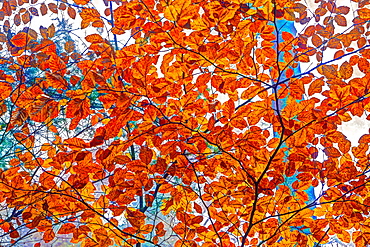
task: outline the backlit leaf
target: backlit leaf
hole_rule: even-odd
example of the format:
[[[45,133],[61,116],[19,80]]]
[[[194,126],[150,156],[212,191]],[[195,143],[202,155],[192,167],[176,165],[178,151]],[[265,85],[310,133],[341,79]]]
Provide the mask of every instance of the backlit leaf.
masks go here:
[[[146,164],[150,164],[150,163],[152,160],[153,155],[153,151],[147,147],[144,146],[143,148],[142,146],[139,156],[141,160],[142,161]]]
[[[328,157],[337,158],[341,156],[341,154],[338,149],[337,149],[334,147],[327,147],[329,148],[325,148],[324,151],[324,152]]]
[[[51,229],[49,229],[45,231],[43,235],[43,239],[45,243],[49,243],[50,242],[55,238],[55,234],[53,230]]]
[[[59,228],[58,234],[66,234],[73,233],[75,231],[76,227],[73,223],[65,223],[65,225],[64,223],[60,229]]]
[[[321,93],[322,89],[322,88],[324,85],[324,81],[321,79],[316,79],[318,80],[314,80],[310,85],[308,91],[308,93],[310,96],[316,93]]]
[[[349,13],[350,9],[348,6],[339,6],[337,9],[338,13],[343,14],[345,15]]]
[[[30,43],[31,38],[27,33],[23,32],[19,32],[19,33],[12,37],[12,39],[10,40],[13,45],[19,47],[24,47],[26,46],[29,41]]]
[[[370,9],[366,8],[363,8],[358,10],[359,17],[365,20],[370,19]]]
[[[345,62],[340,66],[339,73],[340,77],[344,79],[348,79],[351,78],[351,77],[353,73],[353,69],[351,65],[347,62]]]
[[[34,7],[31,7],[29,10],[32,15],[35,16],[39,16],[38,10]]]
[[[89,3],[91,1],[89,0],[74,0],[75,3],[79,5],[85,5]]]

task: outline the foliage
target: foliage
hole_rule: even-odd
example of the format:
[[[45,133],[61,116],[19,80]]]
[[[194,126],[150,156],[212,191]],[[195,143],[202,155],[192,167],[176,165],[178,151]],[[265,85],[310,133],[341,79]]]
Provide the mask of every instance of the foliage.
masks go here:
[[[368,44],[370,12],[366,1],[351,1],[347,6],[339,6],[332,0],[308,3],[291,0],[234,0],[224,1],[202,0],[163,0],[97,1],[81,0],[49,2],[4,0],[0,12],[3,29],[1,35],[0,110],[5,135],[14,137],[13,154],[0,174],[1,228],[1,246],[15,246],[26,243],[33,234],[43,239],[33,244],[49,246],[62,237],[82,246],[228,246],[317,246],[338,238],[341,242],[364,246],[369,244],[369,149],[370,134],[363,135],[357,143],[351,143],[339,127],[356,116],[368,116],[370,102],[368,86],[370,50]],[[88,30],[81,39],[76,35],[63,36],[63,30],[73,30],[66,20],[78,21],[80,34]],[[302,27],[302,31],[295,34],[284,29],[293,22]],[[35,20],[49,17],[48,27],[33,27]]]

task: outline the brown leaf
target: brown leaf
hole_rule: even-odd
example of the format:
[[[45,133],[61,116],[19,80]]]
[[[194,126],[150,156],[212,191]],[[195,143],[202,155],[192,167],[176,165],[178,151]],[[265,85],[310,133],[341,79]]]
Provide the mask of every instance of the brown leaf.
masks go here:
[[[47,14],[48,9],[46,5],[43,3],[42,3],[40,7],[40,11],[43,16]]]
[[[54,24],[51,24],[47,29],[48,37],[50,38],[54,37],[55,33],[55,28]]]
[[[73,8],[69,6],[67,12],[69,16],[73,19],[77,18],[76,17],[76,10]]]

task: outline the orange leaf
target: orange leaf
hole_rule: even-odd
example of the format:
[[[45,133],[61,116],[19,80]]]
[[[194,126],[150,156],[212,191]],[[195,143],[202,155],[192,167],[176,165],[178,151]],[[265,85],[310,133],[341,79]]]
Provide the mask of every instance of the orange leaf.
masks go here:
[[[345,55],[344,51],[342,50],[337,51],[334,55],[334,59],[337,59],[343,56],[344,55]]]
[[[163,222],[159,222],[156,226],[156,235],[160,237],[164,236],[166,232],[165,233],[164,226]]]
[[[149,148],[145,146],[142,146],[140,152],[139,156],[141,160],[141,161],[148,165],[152,160],[153,155],[153,151]]]
[[[361,8],[363,9],[359,9],[358,12],[360,18],[363,19],[367,20],[370,19],[370,9],[366,8]]]
[[[249,86],[247,90],[243,91],[243,93],[241,95],[241,99],[245,100],[250,99],[256,96],[259,92],[260,90],[261,92],[261,87],[259,86]]]
[[[294,39],[294,36],[289,32],[284,32],[283,30],[282,35],[282,37],[285,41],[290,42]]]
[[[53,230],[54,229],[49,229],[45,231],[43,235],[43,239],[45,243],[47,243],[53,240],[55,236],[55,234]]]
[[[351,77],[353,73],[353,69],[351,65],[347,62],[344,62],[340,67],[339,72],[339,76],[343,79],[347,79],[351,78]]]
[[[85,142],[85,141],[79,138],[73,137],[75,138],[71,138],[64,141],[64,144],[68,146],[71,149],[76,151],[80,151],[88,146]]]
[[[57,89],[66,89],[68,88],[68,84],[67,82],[60,74],[56,73],[52,73],[46,72],[45,75],[48,86]]]
[[[59,229],[58,234],[66,234],[73,233],[75,231],[76,227],[73,223],[64,223],[66,224],[62,225],[63,226]]]
[[[323,79],[318,79],[314,81],[310,84],[308,91],[309,96],[311,96],[316,93],[321,93],[322,89],[323,85],[324,87],[324,83]]]
[[[83,8],[80,14],[80,15],[82,19],[81,25],[81,29],[87,28],[90,24],[90,23],[94,23],[98,24],[98,22],[104,25],[102,21],[100,19],[100,14],[98,11],[98,10],[91,8]]]
[[[286,77],[289,78],[293,76],[294,75],[294,71],[290,68],[289,67],[286,71]]]
[[[14,17],[14,23],[17,27],[18,26],[21,24],[21,20],[20,15],[18,12]]]
[[[235,105],[233,100],[231,99],[227,101],[222,105],[223,113],[223,114],[227,119],[231,119],[234,113],[235,109]]]
[[[74,51],[75,47],[75,45],[73,41],[67,41],[64,46],[65,51],[68,53],[70,53]]]
[[[328,157],[337,158],[341,156],[341,154],[337,148],[333,147],[328,147],[324,149],[324,152]]]
[[[79,5],[85,5],[89,3],[91,1],[89,0],[74,0],[75,3]]]
[[[66,67],[65,63],[58,55],[54,54],[52,55],[51,55],[48,61],[48,63],[49,67],[53,73],[57,73],[61,75],[59,76],[64,76],[66,72]],[[61,84],[66,84],[62,82]],[[64,80],[63,78],[62,80]]]
[[[46,28],[42,26],[39,27],[39,28],[41,36],[45,39],[49,39],[48,38],[47,28]]]
[[[48,6],[49,10],[56,14],[58,13],[58,6],[54,3],[48,3]]]
[[[311,39],[313,45],[316,47],[318,47],[322,45],[322,40],[320,36],[316,34],[315,33],[312,37],[312,41]]]
[[[7,98],[11,95],[12,88],[10,84],[5,82],[0,82],[0,99],[3,100]]]
[[[334,66],[332,65],[323,65],[321,69],[322,70],[322,74],[329,79],[333,79],[336,78],[337,74],[337,72]]]
[[[85,38],[88,42],[93,43],[100,43],[104,41],[102,37],[98,34],[89,34],[91,35],[87,35]]]
[[[347,14],[349,13],[350,9],[349,7],[345,6],[339,6],[337,9],[337,13],[346,15]]]
[[[351,242],[351,237],[349,233],[347,231],[343,230],[339,233],[337,233],[338,239],[342,241],[342,242],[349,243]]]
[[[347,26],[347,22],[345,17],[342,15],[336,15],[334,18],[335,22],[340,26],[345,26],[343,27]]]
[[[196,212],[201,214],[203,212],[202,208],[199,204],[195,203],[194,204],[194,208]]]
[[[27,44],[31,39],[30,35],[24,32],[20,32],[11,38],[11,40],[10,40],[13,45],[17,47],[25,47]]]
[[[14,228],[12,224],[10,224],[10,237],[13,238],[19,238],[20,236],[19,232]]]

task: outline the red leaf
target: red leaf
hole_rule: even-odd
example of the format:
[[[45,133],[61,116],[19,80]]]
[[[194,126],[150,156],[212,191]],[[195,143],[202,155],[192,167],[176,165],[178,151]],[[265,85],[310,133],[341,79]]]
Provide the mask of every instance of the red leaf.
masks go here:
[[[90,147],[93,147],[101,145],[104,143],[104,136],[95,136],[90,142]]]

